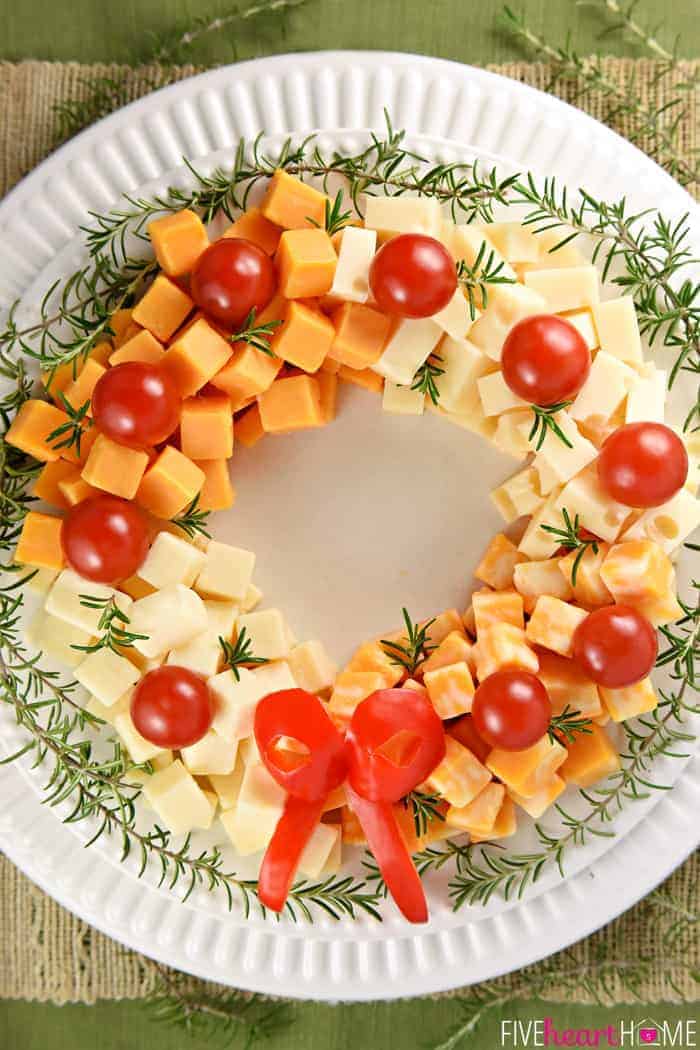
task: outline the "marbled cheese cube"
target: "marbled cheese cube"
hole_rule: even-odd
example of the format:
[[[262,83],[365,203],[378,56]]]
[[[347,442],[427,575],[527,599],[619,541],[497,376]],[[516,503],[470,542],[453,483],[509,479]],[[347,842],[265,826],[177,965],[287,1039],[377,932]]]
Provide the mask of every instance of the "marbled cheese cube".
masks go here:
[[[190,543],[166,531],[161,531],[156,537],[138,573],[139,577],[157,589],[178,584],[190,587],[205,564],[205,554]]]
[[[102,603],[106,603],[113,598],[121,610],[128,616],[132,605],[132,599],[111,587],[85,579],[70,569],[65,569],[57,577],[46,598],[45,609],[51,615],[68,623],[93,636],[99,636],[100,632],[98,625],[104,610],[104,605],[95,609],[83,601],[93,598]]]
[[[87,655],[77,667],[75,673],[76,680],[82,685],[105,707],[111,707],[134,686],[141,676],[139,669],[127,659],[109,649],[104,648]]]
[[[446,822],[462,831],[479,836],[486,836],[493,827],[500,811],[505,795],[505,789],[502,784],[489,782],[472,801],[462,807],[451,806],[444,818]]]
[[[147,658],[159,658],[170,650],[178,648],[207,629],[207,615],[203,601],[194,591],[178,583],[136,601],[131,612],[130,631],[147,636],[134,642],[134,647]]]
[[[211,824],[215,809],[211,800],[188,771],[180,760],[176,760],[166,768],[153,774],[143,786],[143,794],[157,814],[161,822],[174,834],[185,834],[195,829],[207,829]]]
[[[537,599],[543,595],[550,595],[568,602],[573,596],[573,591],[570,583],[561,572],[557,561],[544,560],[540,561],[523,562],[515,566],[513,577],[513,583],[517,591],[523,596],[525,611],[529,613],[534,609]]]
[[[494,536],[474,572],[476,578],[496,590],[504,590],[513,586],[514,569],[517,565],[526,561],[525,557],[518,551],[516,546],[504,533],[499,533]]]
[[[414,415],[423,415],[425,407],[425,395],[422,391],[413,389],[409,386],[401,386],[387,380],[384,385],[382,405],[384,411],[395,414]]]
[[[475,689],[473,680],[467,661],[460,661],[451,665],[441,667],[425,673],[424,682],[431,702],[441,719],[445,720],[470,712]]]
[[[399,320],[388,340],[381,356],[377,362],[371,366],[372,370],[396,384],[410,386],[417,371],[435,349],[442,335],[442,329],[429,318],[413,319],[405,318]]]
[[[244,599],[251,583],[256,558],[254,553],[215,541],[210,541],[207,548],[205,565],[197,577],[195,585],[197,592],[211,598],[240,601]]]
[[[313,694],[317,694],[332,687],[336,677],[338,669],[335,663],[330,657],[323,643],[317,640],[311,640],[294,647],[289,654],[288,663],[292,676],[299,687]]]
[[[475,627],[478,637],[480,633],[499,623],[508,623],[520,628],[524,629],[524,605],[522,595],[512,588],[496,591],[487,588],[473,592],[472,601]]]
[[[539,655],[540,664],[538,676],[548,693],[554,715],[560,714],[568,706],[585,718],[598,718],[603,712],[597,685],[584,674],[573,660],[565,658],[553,652],[543,651]]]
[[[329,295],[348,301],[366,303],[369,292],[369,271],[376,249],[376,230],[347,226],[342,231],[333,282]]]
[[[593,315],[601,349],[630,364],[636,365],[642,363],[642,347],[634,302],[631,294],[619,298],[597,303],[593,308]]]
[[[554,774],[565,761],[567,757],[567,751],[560,743],[551,741],[546,734],[537,743],[522,751],[507,751],[493,748],[486,760],[486,767],[511,790],[516,792],[525,798],[534,798],[552,778]]]
[[[566,790],[566,781],[560,776],[554,773],[552,778],[539,789],[535,794],[528,798],[509,788],[509,794],[513,801],[534,819],[538,820],[554,802]]]
[[[88,646],[96,640],[94,634],[84,631],[62,619],[58,619],[40,608],[35,614],[23,633],[24,640],[31,651],[40,652],[61,662],[72,668],[78,666],[85,657],[85,653],[74,646]]]
[[[507,668],[518,668],[536,673],[539,666],[538,656],[530,646],[524,630],[509,623],[501,623],[482,630],[477,643],[474,648],[477,676],[480,682],[497,671]]]
[[[448,735],[445,739],[446,755],[430,775],[427,782],[432,790],[439,792],[452,806],[459,807],[468,805],[486,786],[492,778],[489,772],[470,750]]]
[[[290,630],[282,613],[276,609],[267,609],[261,611],[244,614],[238,617],[238,631],[240,635],[245,630],[253,654],[257,657],[273,660],[282,659],[288,656],[293,644]]]
[[[577,628],[588,616],[588,612],[549,595],[543,595],[538,598],[525,631],[527,637],[530,642],[568,657],[572,652],[574,635]]]
[[[236,764],[237,742],[225,739],[213,730],[209,730],[201,739],[192,745],[181,749],[181,756],[184,763],[190,773],[200,775],[227,775],[233,772]]]
[[[650,678],[647,677],[641,681],[623,688],[611,689],[599,687],[602,703],[614,722],[620,722],[649,712],[657,706],[658,699]]]

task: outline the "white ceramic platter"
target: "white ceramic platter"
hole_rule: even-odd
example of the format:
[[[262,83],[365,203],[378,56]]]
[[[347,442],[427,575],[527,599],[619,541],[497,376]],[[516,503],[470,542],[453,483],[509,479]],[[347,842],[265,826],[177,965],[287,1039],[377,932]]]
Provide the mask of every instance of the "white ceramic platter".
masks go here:
[[[229,163],[238,140],[265,132],[271,153],[288,134],[299,136],[320,128],[320,140],[328,149],[356,150],[366,142],[366,129],[383,127],[384,107],[420,153],[441,160],[483,160],[504,172],[532,170],[614,200],[626,194],[633,209],[660,206],[673,217],[695,206],[670,178],[632,146],[578,111],[520,84],[470,67],[408,55],[373,53],[322,53],[276,57],[216,70],[157,92],[99,123],[58,151],[18,186],[0,206],[0,307],[20,298],[30,312],[53,277],[68,273],[81,258],[77,233],[89,210],[105,211],[125,193],[147,196],[187,177],[180,161],[186,155],[202,172]],[[616,839],[597,839],[570,854],[565,881],[551,869],[521,901],[451,912],[444,876],[429,879],[431,923],[412,929],[387,904],[383,923],[318,920],[310,927],[227,912],[221,899],[201,890],[183,906],[175,893],[160,888],[150,868],[139,882],[132,863],[118,864],[118,845],[105,838],[85,851],[88,827],[60,823],[61,812],[40,805],[42,774],[18,764],[0,767],[0,848],[49,894],[103,932],[148,955],[211,980],[280,995],[329,1000],[366,1000],[427,994],[491,977],[541,958],[584,936],[635,902],[678,864],[696,844],[700,764],[697,759],[657,762],[655,778],[674,787],[627,808],[616,821]],[[485,495],[514,465],[477,438],[428,415],[421,420],[382,415],[376,398],[347,387],[337,422],[321,435],[311,432],[237,451],[232,467],[239,500],[232,511],[216,516],[215,535],[257,550],[259,583],[302,638],[321,636],[341,661],[360,640],[396,625],[401,604],[418,617],[466,600],[476,559],[500,524]],[[10,753],[20,739],[7,709],[0,712],[0,749]],[[226,856],[245,876],[253,870]],[[700,229],[693,217],[697,253]]]

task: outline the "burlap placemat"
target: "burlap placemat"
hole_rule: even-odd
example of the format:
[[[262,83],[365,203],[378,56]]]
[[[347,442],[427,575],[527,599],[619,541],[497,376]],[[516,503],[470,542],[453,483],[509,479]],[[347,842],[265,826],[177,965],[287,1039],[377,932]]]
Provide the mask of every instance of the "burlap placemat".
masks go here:
[[[41,892],[0,855],[0,997],[62,1002],[145,997],[156,978],[152,964],[81,922]],[[654,1002],[695,998],[698,985],[691,973],[700,969],[697,935],[686,938],[680,954],[673,924],[697,915],[700,908],[700,860],[695,855],[667,881],[668,898],[650,898],[560,957],[562,974],[594,972],[602,958],[616,961],[619,973],[609,977],[609,999],[616,1002]],[[97,75],[118,79],[124,101],[144,94],[162,74],[155,66],[131,70],[123,66],[29,62],[0,64],[0,197],[56,145],[56,104],[68,98],[88,97],[87,81]],[[634,72],[639,98],[661,108],[672,96],[673,77],[658,78],[659,65],[651,61],[606,59],[603,64],[605,75],[620,82]],[[489,68],[544,90],[551,81],[551,69],[545,64],[520,62]],[[688,97],[687,115],[679,129],[680,154],[691,159],[698,145],[698,91]],[[581,96],[578,83],[556,86],[556,93],[581,105],[600,120],[609,117],[609,107],[602,95]],[[596,1002],[593,991],[573,990],[565,975],[559,983],[548,984],[545,996],[553,1001]],[[505,996],[522,992],[522,976],[513,973],[490,984]],[[652,960],[645,976],[633,989],[622,975],[637,966],[640,959]],[[697,68],[698,62],[680,63],[674,75],[681,82]],[[615,121],[616,130],[629,135],[632,126],[623,113]],[[170,80],[181,79],[198,70],[184,66],[170,72]],[[527,969],[530,975],[538,973],[538,966]]]

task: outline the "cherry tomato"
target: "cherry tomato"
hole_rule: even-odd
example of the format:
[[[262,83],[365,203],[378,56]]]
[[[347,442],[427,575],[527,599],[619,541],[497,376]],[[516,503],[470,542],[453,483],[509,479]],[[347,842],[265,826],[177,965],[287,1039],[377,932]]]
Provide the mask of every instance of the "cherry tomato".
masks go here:
[[[573,655],[576,662],[589,678],[598,684],[613,689],[632,685],[646,677],[654,667],[658,649],[656,633],[650,622],[633,608],[621,605],[613,605],[601,608],[590,613],[577,629],[574,636]]]
[[[688,472],[688,456],[683,442],[670,428],[660,423],[638,422],[621,426],[606,439],[600,451],[597,463],[600,483],[610,497],[622,504],[637,508],[656,507],[669,501],[684,486]]]
[[[136,505],[111,495],[103,495],[83,501],[69,510],[62,523],[61,542],[67,562],[78,574],[93,581],[114,584],[136,573],[148,553],[149,535],[146,518]]]
[[[532,673],[515,669],[496,672],[485,679],[479,686],[474,696],[471,712],[475,730],[481,738],[492,746],[509,751],[525,750],[542,738],[547,731],[552,715],[550,699],[542,682]]]
[[[198,259],[191,276],[190,290],[195,303],[206,313],[220,323],[233,329],[241,325],[253,309],[258,312],[269,303],[276,289],[275,269],[271,258],[258,246],[244,238],[223,238],[210,246]]]
[[[393,238],[383,245],[374,257],[370,270],[370,287],[378,306],[383,312],[410,318],[428,317],[440,311],[449,303],[457,288],[457,277],[455,263],[446,248],[436,239],[422,234],[403,234]]]
[[[528,317],[515,324],[508,334],[503,346],[501,360],[504,379],[514,393],[530,403],[546,406],[572,399],[582,387],[590,371],[591,355],[582,336],[572,324],[560,317],[543,314]]]
[[[188,669],[175,665],[164,665],[146,674],[137,685],[131,700],[131,717],[138,732],[150,742],[163,748],[179,749],[194,744],[204,736],[211,726],[214,715],[214,707],[211,695],[204,679]]]
[[[171,378],[158,366],[141,362],[125,362],[107,370],[95,386],[91,399],[93,419],[100,431],[118,443],[140,448],[161,443],[175,430],[179,421],[181,402],[177,389]]]

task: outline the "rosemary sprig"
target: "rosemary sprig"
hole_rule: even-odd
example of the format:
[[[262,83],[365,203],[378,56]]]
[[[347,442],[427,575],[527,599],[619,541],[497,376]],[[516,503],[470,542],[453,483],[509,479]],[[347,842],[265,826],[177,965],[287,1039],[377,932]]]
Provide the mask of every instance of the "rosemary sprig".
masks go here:
[[[562,736],[569,743],[574,743],[577,734],[591,735],[592,719],[581,716],[581,711],[571,708],[568,703],[560,714],[552,716],[547,732],[552,743],[561,742]]]
[[[240,668],[261,665],[269,662],[267,658],[255,656],[252,649],[252,642],[244,626],[238,631],[235,644],[220,636],[218,640],[222,651],[225,668],[230,669],[236,681],[240,681]]]
[[[87,608],[102,610],[98,625],[99,638],[93,643],[88,645],[72,645],[71,648],[87,653],[93,653],[104,649],[108,649],[118,654],[121,649],[133,647],[136,641],[145,640],[148,636],[127,630],[126,627],[130,622],[128,615],[118,606],[114,596],[103,598],[88,594],[79,595],[80,604]]]
[[[189,21],[186,28],[180,29],[157,41],[145,60],[164,64],[169,63],[182,62],[196,44],[204,37],[214,34],[219,35],[233,27],[241,27],[245,22],[272,15],[280,15],[304,4],[308,0],[261,0],[243,8],[237,6],[222,14],[206,14]]]
[[[445,817],[438,807],[443,800],[439,793],[428,793],[418,790],[413,790],[403,800],[404,809],[411,807],[417,839],[423,837],[427,832],[430,822],[436,820],[444,822]]]
[[[572,565],[570,577],[572,586],[576,586],[577,576],[581,561],[586,552],[590,548],[594,554],[598,554],[599,549],[598,542],[593,538],[582,538],[580,531],[580,521],[577,513],[572,520],[567,508],[562,508],[561,512],[564,523],[564,528],[544,524],[539,527],[554,537],[560,546],[571,552],[576,551],[577,553]]]
[[[406,608],[402,608],[402,613],[406,630],[406,634],[400,642],[383,639],[379,642],[393,663],[404,668],[409,677],[415,674],[419,666],[436,647],[428,642],[430,628],[435,621],[434,617],[421,626],[413,622]]]
[[[56,450],[75,448],[76,454],[80,456],[82,438],[86,430],[92,427],[93,423],[92,419],[87,416],[91,403],[89,398],[77,409],[70,404],[61,391],[59,397],[65,411],[69,417],[68,421],[53,430],[47,437],[47,442]]]
[[[283,322],[279,320],[274,320],[261,324],[255,324],[256,311],[253,307],[247,316],[241,329],[230,337],[232,343],[244,342],[271,357],[275,356],[270,344],[270,340],[275,331]]]
[[[482,242],[474,262],[470,265],[464,260],[460,260],[457,264],[457,277],[460,287],[464,290],[469,304],[470,316],[473,321],[477,317],[477,309],[485,309],[488,305],[488,286],[511,284],[515,284],[515,278],[503,273],[504,265],[504,260],[498,260],[493,249],[487,250],[486,240]]]
[[[182,512],[181,514],[171,519],[171,523],[183,531],[190,539],[194,539],[198,534],[206,538],[211,538],[211,535],[207,528],[210,511],[203,510],[199,509],[199,493]]]
[[[343,211],[343,206],[344,198],[342,189],[339,189],[333,201],[327,199],[325,203],[324,228],[327,233],[332,236],[348,225],[352,218],[352,211],[350,209]],[[309,218],[313,225],[318,225],[313,219]]]
[[[534,417],[532,426],[528,436],[528,441],[535,442],[535,450],[539,451],[544,443],[549,430],[568,448],[573,448],[572,443],[561,428],[556,418],[557,413],[569,407],[573,402],[569,401],[563,401],[552,405],[546,406],[531,405]]]
[[[576,0],[578,6],[591,8],[602,13],[613,17],[614,21],[602,31],[601,36],[616,33],[622,33],[642,44],[653,56],[666,62],[672,63],[676,61],[676,55],[665,48],[658,39],[655,34],[658,30],[647,28],[635,20],[634,13],[638,5],[638,0],[631,0],[626,4],[621,3],[617,0]]]
[[[443,360],[440,354],[435,353],[417,370],[410,389],[418,391],[429,397],[433,405],[438,405],[440,396],[436,380],[445,373],[445,369],[441,367]]]

